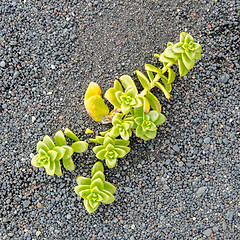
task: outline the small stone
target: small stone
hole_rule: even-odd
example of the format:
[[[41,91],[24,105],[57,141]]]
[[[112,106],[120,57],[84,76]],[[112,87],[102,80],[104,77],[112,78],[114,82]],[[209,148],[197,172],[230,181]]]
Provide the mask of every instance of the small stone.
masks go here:
[[[15,71],[13,76],[13,80],[14,79],[18,77],[20,73],[17,71]]]
[[[212,231],[209,227],[209,229],[206,229],[203,233],[205,236],[210,237],[212,233]]]
[[[34,116],[32,116],[32,122],[33,124],[36,120],[36,117]]]
[[[232,221],[233,217],[233,213],[234,215],[233,211],[229,210],[226,215],[226,219],[229,221]]]
[[[214,227],[212,228],[213,232],[216,232],[214,233],[218,232],[218,228],[217,227]]]
[[[41,233],[41,231],[37,230],[36,233],[37,238]]]
[[[17,42],[15,41],[10,41],[9,45],[10,44],[12,46],[18,45],[17,44]]]
[[[206,190],[207,192],[207,187],[203,186],[205,187],[200,187],[196,193],[198,197],[201,197],[204,193],[205,195]]]
[[[209,144],[211,140],[210,137],[208,137],[204,139],[204,143]]]
[[[169,190],[170,189],[168,185],[164,184],[163,187],[164,190]]]
[[[54,69],[56,68],[55,65],[51,65],[51,69],[55,70]]]
[[[227,225],[225,221],[223,221],[222,227],[224,231],[227,229]]]
[[[0,67],[4,68],[6,65],[5,61],[1,61],[0,63]]]
[[[13,237],[14,235],[15,234],[11,232],[9,233],[8,234],[9,237]]]
[[[37,206],[38,208],[42,208],[43,207],[41,203],[39,202],[38,201]]]
[[[230,77],[227,73],[226,73],[222,75],[221,80],[223,83],[227,83]]]
[[[67,216],[66,216],[69,221],[72,217],[71,214],[67,214]]]
[[[224,144],[227,145],[228,145],[229,142],[227,138],[224,138],[223,141]]]
[[[178,145],[174,145],[173,148],[173,149],[175,152],[179,152],[180,151],[180,147],[179,149]]]
[[[29,200],[25,200],[23,203],[23,207],[26,208],[30,205],[30,201]]]
[[[125,191],[127,192],[131,192],[132,190],[133,189],[129,187],[125,187]]]

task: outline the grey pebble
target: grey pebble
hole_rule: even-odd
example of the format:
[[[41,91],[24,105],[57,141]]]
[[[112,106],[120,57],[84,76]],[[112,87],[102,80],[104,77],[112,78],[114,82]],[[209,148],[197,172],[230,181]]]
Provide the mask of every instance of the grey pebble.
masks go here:
[[[180,150],[179,146],[178,145],[174,145],[173,148],[174,151],[178,153]]]
[[[25,200],[23,203],[23,207],[26,208],[29,206],[31,202],[29,200]]]
[[[232,221],[233,219],[234,212],[230,210],[229,210],[226,215],[226,218],[228,221]]]
[[[208,137],[204,139],[204,143],[209,144],[211,140],[210,137]]]
[[[210,237],[212,233],[212,231],[209,227],[208,229],[206,229],[203,233],[205,236]]]
[[[0,67],[4,68],[6,65],[5,61],[1,61],[0,63]]]
[[[197,190],[197,192],[196,193],[198,197],[200,197],[204,194],[206,193],[207,189],[207,187],[205,186],[201,187]]]

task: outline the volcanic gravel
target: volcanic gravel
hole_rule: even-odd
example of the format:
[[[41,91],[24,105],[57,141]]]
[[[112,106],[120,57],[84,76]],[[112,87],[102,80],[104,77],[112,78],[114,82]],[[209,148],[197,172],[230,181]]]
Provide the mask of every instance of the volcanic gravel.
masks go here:
[[[182,239],[240,239],[240,214],[239,99],[240,86],[239,39],[239,21],[240,5],[238,0],[194,0],[190,1],[176,0],[172,1],[142,0],[129,1],[31,0],[1,0],[0,5],[0,176],[0,239],[61,239],[111,239],[115,240]],[[105,169],[106,179],[117,187],[116,200],[110,205],[101,204],[97,211],[89,215],[83,205],[83,200],[73,192],[77,176],[89,176],[93,165],[97,161],[90,147],[87,153],[74,155],[76,170],[72,172],[64,171],[62,177],[48,176],[43,169],[33,168],[30,163],[32,154],[36,154],[36,144],[46,134],[53,136],[56,131],[68,126],[83,140],[89,138],[84,133],[87,127],[99,131],[108,128],[94,122],[87,114],[83,104],[84,93],[90,81],[99,83],[104,92],[112,85],[115,78],[127,73],[137,79],[133,72],[137,69],[143,71],[145,63],[161,66],[152,54],[163,52],[168,41],[177,42],[181,31],[189,32],[203,47],[202,57],[187,76],[180,78],[177,73],[170,100],[166,100],[161,92],[154,90],[162,104],[162,108],[167,120],[158,130],[156,139],[145,142],[132,137],[130,154],[119,161],[114,169]]]

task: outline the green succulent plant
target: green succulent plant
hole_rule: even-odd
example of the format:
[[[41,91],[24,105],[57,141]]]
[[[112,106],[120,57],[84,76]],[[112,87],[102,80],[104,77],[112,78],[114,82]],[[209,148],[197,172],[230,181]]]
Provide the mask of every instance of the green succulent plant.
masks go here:
[[[116,92],[116,97],[121,106],[120,105],[121,110],[124,115],[128,114],[130,110],[134,107],[137,107],[142,105],[140,98],[139,100],[138,98],[135,91],[134,91],[133,87],[128,87],[125,91],[125,92],[120,91]]]
[[[195,63],[195,59],[200,59],[201,57],[201,52],[202,48],[200,44],[194,42],[194,40],[192,36],[187,33],[183,32],[180,35],[180,42],[174,44],[170,42],[168,43],[167,47],[163,53],[159,56],[158,54],[159,60],[164,63],[172,65],[173,64],[178,63],[179,67],[180,76],[185,76],[188,72],[191,68],[192,69]]]
[[[118,137],[120,135],[123,140],[129,140],[129,136],[130,138],[132,136],[132,132],[131,130],[133,126],[134,122],[134,118],[131,116],[126,116],[123,121],[123,118],[122,120],[123,114],[118,114],[114,116],[112,120],[113,127],[110,132],[110,136],[114,138]]]
[[[125,140],[119,139],[115,139],[111,137],[106,134],[105,137],[99,137],[99,136],[95,139],[90,139],[90,141],[101,144],[100,146],[97,146],[93,148],[93,152],[95,153],[97,158],[101,160],[105,160],[106,164],[109,168],[111,168],[115,167],[117,160],[117,158],[123,158],[130,150],[130,148],[126,146],[128,146],[130,142]]]
[[[134,109],[135,119],[134,119],[136,127],[136,136],[146,141],[150,139],[154,139],[156,136],[157,126],[163,124],[166,119],[164,115],[160,113],[159,113],[155,110],[150,111],[148,114],[144,113],[143,108],[141,107]]]
[[[66,128],[65,131],[66,135],[72,139],[76,142],[71,145],[73,146],[68,146],[66,140],[62,131],[61,130],[56,133],[54,137],[55,142],[57,146],[56,147],[54,143],[51,138],[47,135],[42,139],[44,140],[37,143],[37,150],[38,154],[33,157],[31,161],[31,164],[36,167],[44,167],[48,175],[53,175],[55,174],[61,177],[62,173],[60,161],[62,158],[63,165],[66,170],[72,171],[76,168],[71,157],[74,152],[80,153],[86,151],[88,147],[88,143],[79,140],[75,134],[70,130]]]
[[[98,162],[93,165],[92,172],[91,171],[92,178],[81,177],[77,177],[76,181],[77,181],[78,186],[74,187],[74,189],[77,195],[78,195],[84,199],[84,205],[86,209],[89,213],[93,213],[98,207],[100,202],[107,204],[108,204],[112,203],[115,199],[114,195],[112,194],[116,191],[116,187],[110,183],[106,181],[105,182],[104,170],[103,166],[101,162]]]

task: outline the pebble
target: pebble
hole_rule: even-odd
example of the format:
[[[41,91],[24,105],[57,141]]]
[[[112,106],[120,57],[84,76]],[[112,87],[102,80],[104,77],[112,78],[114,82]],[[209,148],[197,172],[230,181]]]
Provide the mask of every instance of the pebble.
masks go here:
[[[0,67],[4,68],[6,65],[5,61],[1,61],[0,63]]]
[[[229,142],[227,138],[224,138],[223,141],[224,144],[227,145],[228,145]]]
[[[212,231],[209,227],[208,229],[206,229],[203,233],[205,236],[210,237],[212,233]]]
[[[178,145],[174,145],[173,148],[174,151],[178,153],[180,150],[179,146]]]
[[[198,197],[200,197],[206,193],[207,191],[207,187],[205,186],[201,187],[197,190],[197,192],[196,193]]]
[[[29,200],[25,200],[23,203],[23,207],[26,208],[29,206],[31,202]]]
[[[233,219],[233,215],[234,215],[233,211],[229,210],[226,215],[226,219],[229,221],[232,221]]]
[[[208,137],[204,139],[204,143],[209,144],[211,140],[210,137]]]

